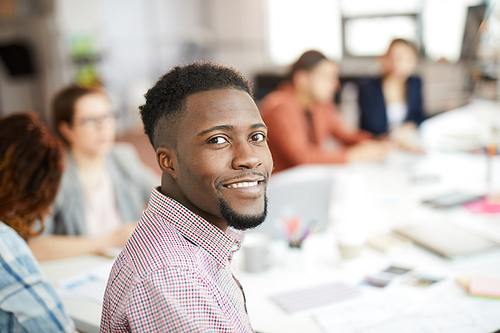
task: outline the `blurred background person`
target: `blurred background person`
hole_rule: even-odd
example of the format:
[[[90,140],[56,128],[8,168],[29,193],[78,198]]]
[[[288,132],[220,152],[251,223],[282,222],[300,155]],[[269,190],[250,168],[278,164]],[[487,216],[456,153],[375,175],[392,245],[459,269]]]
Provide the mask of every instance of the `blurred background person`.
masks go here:
[[[275,91],[266,96],[260,104],[260,109],[264,120],[269,130],[269,146],[273,155],[276,172],[295,166],[303,164],[342,163],[360,160],[372,160],[384,156],[388,151],[388,145],[383,142],[377,142],[370,139],[372,135],[366,131],[353,128],[343,121],[334,104],[334,96],[339,86],[338,73],[338,67],[336,63],[326,58],[321,52],[311,50],[306,52],[292,65],[287,82],[283,84]],[[336,147],[328,147],[327,140],[334,137]]]
[[[417,49],[413,44],[403,39],[396,39],[391,42],[386,54],[380,58],[382,77],[360,80],[358,100],[360,110],[359,123],[361,129],[368,131],[377,136],[383,136],[391,133],[390,137],[402,148],[417,149],[413,141],[416,129],[425,118],[423,109],[422,82],[420,78],[412,75],[418,62]]]
[[[66,143],[68,148],[67,165],[61,182],[61,186],[50,216],[46,220],[45,232],[46,236],[39,239],[31,244],[35,256],[40,259],[52,259],[88,253],[101,253],[108,248],[123,246],[131,234],[142,211],[145,207],[152,188],[159,184],[159,178],[141,163],[134,149],[128,144],[115,144],[115,116],[108,98],[102,89],[72,86],[62,90],[56,95],[53,102],[53,120],[58,133]]]
[[[75,332],[72,321],[68,317],[54,289],[45,279],[36,260],[26,242],[32,237],[37,235],[42,231],[44,217],[48,212],[57,192],[63,171],[63,147],[50,133],[48,129],[38,118],[37,114],[28,113],[11,116],[0,120],[0,332]],[[33,232],[34,222],[39,219],[42,229]]]

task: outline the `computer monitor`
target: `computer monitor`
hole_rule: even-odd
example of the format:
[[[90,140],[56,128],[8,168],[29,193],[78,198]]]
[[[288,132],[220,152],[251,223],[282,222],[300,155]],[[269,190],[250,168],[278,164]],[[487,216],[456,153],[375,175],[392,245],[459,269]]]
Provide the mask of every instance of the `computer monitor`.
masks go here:
[[[473,61],[477,60],[477,51],[480,39],[480,27],[483,22],[485,18],[486,9],[486,5],[480,5],[474,6],[468,8],[465,26],[464,30],[464,34],[460,58],[460,60],[469,61]]]
[[[251,233],[254,232],[266,233],[272,238],[285,238],[283,231],[283,218],[291,218],[299,216],[302,227],[314,222],[314,229],[317,230],[325,229],[328,223],[333,185],[333,176],[330,168],[324,166],[316,165],[311,166],[305,165],[286,170],[271,176],[267,191],[268,203],[268,214],[265,222],[260,226],[247,232]]]

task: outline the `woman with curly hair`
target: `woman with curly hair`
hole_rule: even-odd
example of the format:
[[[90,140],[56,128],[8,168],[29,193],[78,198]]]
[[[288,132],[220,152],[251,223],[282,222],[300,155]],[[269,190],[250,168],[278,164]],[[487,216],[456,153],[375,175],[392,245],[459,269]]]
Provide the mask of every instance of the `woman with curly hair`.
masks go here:
[[[60,143],[52,136],[47,128],[33,112],[11,116],[0,120],[0,332],[74,332],[74,327],[63,308],[62,303],[52,287],[43,277],[37,262],[26,242],[32,237],[42,232],[44,218],[55,198],[63,171],[63,153]],[[34,225],[37,220],[41,221],[41,228],[33,230]]]

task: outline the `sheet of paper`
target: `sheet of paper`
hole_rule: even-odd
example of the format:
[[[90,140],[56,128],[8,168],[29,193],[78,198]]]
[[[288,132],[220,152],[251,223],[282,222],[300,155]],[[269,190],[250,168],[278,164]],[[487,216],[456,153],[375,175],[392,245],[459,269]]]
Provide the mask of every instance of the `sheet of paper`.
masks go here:
[[[404,294],[387,290],[379,290],[370,292],[365,291],[363,297],[357,298],[347,302],[326,307],[316,311],[313,316],[316,321],[324,332],[363,332],[367,327],[386,322],[405,313],[406,310],[413,305],[414,301],[409,301],[412,297],[408,297]]]
[[[429,288],[426,297],[420,298],[407,298],[403,291],[409,287],[384,290],[371,298],[358,299],[339,307],[324,308],[314,314],[315,319],[325,332],[332,332],[394,333],[398,332],[413,333],[435,332],[454,333],[477,333],[492,332],[500,329],[500,301],[496,300],[476,298],[471,297],[451,279],[449,279]]]
[[[276,303],[286,311],[291,314],[302,312],[334,303],[347,300],[357,296],[360,294],[359,290],[355,288],[342,283],[334,283],[312,288],[299,290],[275,295],[271,297]]]
[[[109,274],[111,270],[114,260],[111,260],[107,263],[94,268],[88,271],[73,277],[59,281],[57,285],[57,292],[61,297],[81,299],[90,300],[100,304],[102,303],[105,290]]]

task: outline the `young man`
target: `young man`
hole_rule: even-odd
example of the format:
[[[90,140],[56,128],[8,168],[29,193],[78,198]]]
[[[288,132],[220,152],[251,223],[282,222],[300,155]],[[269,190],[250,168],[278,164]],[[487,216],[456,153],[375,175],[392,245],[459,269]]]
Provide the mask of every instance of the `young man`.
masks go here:
[[[231,271],[230,262],[234,253],[240,248],[243,230],[257,226],[265,220],[267,202],[265,192],[273,166],[272,158],[267,145],[267,129],[252,98],[248,81],[235,70],[210,63],[201,63],[175,68],[165,75],[146,93],[146,103],[140,109],[146,132],[157,153],[158,162],[162,172],[161,187],[153,190],[149,204],[138,225],[113,267],[105,294],[101,322],[101,332],[252,332],[247,314],[243,290]]]

